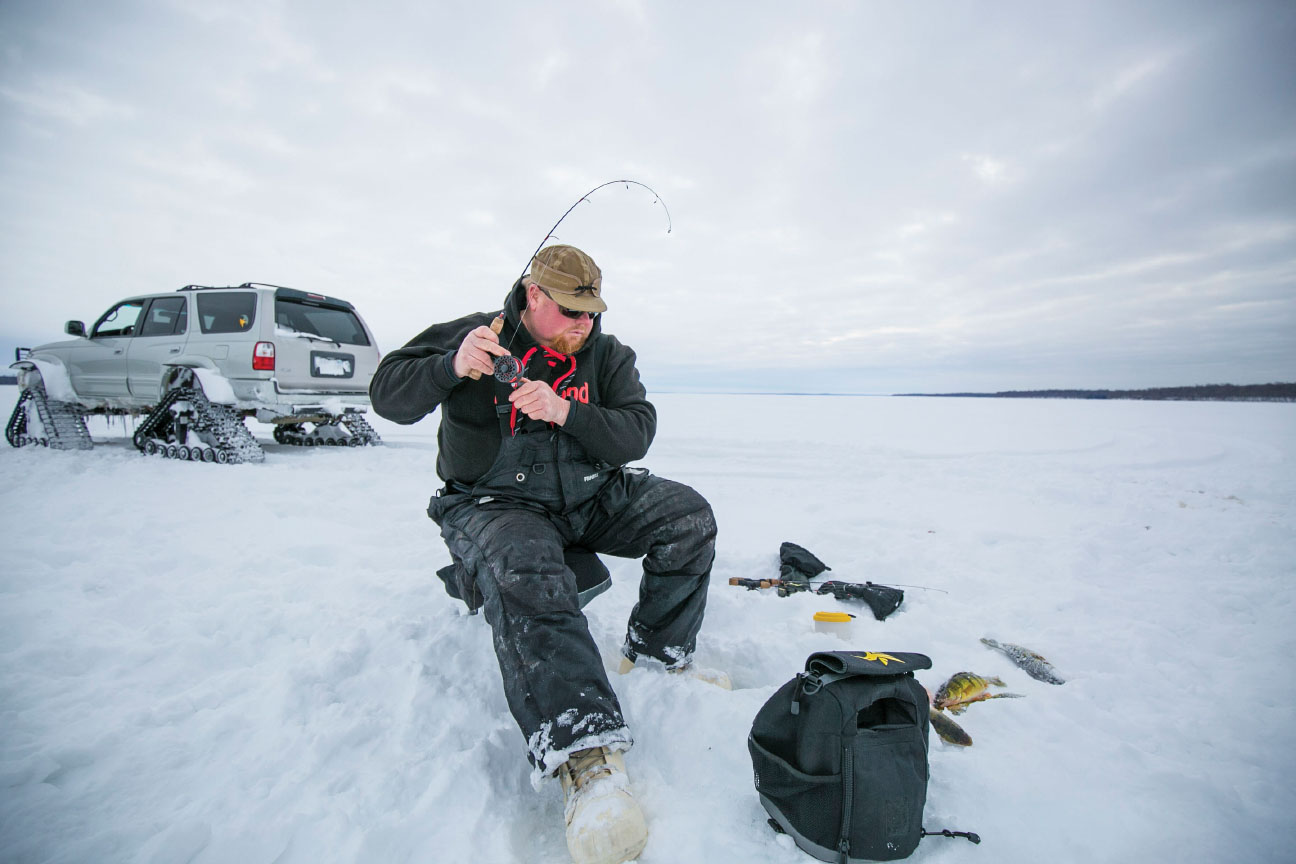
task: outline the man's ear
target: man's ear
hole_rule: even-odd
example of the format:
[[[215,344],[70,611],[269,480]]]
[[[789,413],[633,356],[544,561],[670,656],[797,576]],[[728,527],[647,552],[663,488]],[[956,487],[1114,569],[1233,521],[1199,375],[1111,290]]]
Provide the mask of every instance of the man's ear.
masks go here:
[[[527,307],[530,310],[534,310],[538,302],[539,296],[541,290],[537,284],[533,282],[528,284],[526,289]]]

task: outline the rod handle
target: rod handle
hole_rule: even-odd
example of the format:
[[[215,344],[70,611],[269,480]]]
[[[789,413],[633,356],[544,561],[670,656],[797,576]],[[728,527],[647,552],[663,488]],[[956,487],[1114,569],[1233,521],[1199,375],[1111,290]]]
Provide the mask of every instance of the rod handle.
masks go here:
[[[489,328],[497,335],[501,333],[504,321],[504,313],[502,310],[499,315],[491,321]],[[468,376],[474,380],[479,380],[482,374],[478,369],[469,369]]]

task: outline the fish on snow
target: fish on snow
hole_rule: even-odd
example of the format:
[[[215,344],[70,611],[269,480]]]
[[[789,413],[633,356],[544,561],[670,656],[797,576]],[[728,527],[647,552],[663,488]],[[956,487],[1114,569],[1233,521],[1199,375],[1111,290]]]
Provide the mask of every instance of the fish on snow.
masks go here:
[[[933,705],[938,711],[948,710],[953,714],[961,714],[971,703],[996,698],[1023,698],[1021,694],[1005,693],[994,693],[989,690],[991,686],[1002,687],[1006,686],[1002,680],[996,677],[982,677],[970,672],[958,672],[949,678],[938,690],[933,700]]]
[[[986,646],[1004,653],[1015,664],[1033,678],[1048,683],[1058,685],[1065,683],[1064,679],[1057,673],[1055,669],[1043,656],[1025,647],[1009,643],[1001,643],[989,638],[983,638],[979,640]]]

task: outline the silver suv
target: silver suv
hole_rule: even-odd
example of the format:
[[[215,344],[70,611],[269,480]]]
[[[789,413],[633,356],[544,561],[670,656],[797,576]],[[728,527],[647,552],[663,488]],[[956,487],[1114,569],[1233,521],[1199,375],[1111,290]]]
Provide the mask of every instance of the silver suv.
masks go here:
[[[134,444],[145,453],[202,461],[231,462],[262,461],[264,453],[242,420],[249,415],[275,425],[274,440],[286,444],[361,445],[381,442],[362,414],[369,408],[368,387],[381,355],[370,332],[350,302],[274,285],[248,283],[235,287],[187,286],[175,292],[130,297],[109,308],[87,333],[82,321],[68,321],[65,330],[73,339],[17,351],[20,397],[5,432],[12,446],[42,445],[63,449],[89,449],[92,445],[84,420],[88,414],[145,415],[134,431]]]

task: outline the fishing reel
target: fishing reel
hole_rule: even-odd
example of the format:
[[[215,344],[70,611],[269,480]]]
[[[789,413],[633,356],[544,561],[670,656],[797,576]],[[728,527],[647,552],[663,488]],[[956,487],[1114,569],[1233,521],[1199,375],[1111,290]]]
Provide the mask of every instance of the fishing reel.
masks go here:
[[[514,356],[508,355],[494,358],[494,378],[502,383],[516,385],[522,377],[525,370],[522,361]]]

